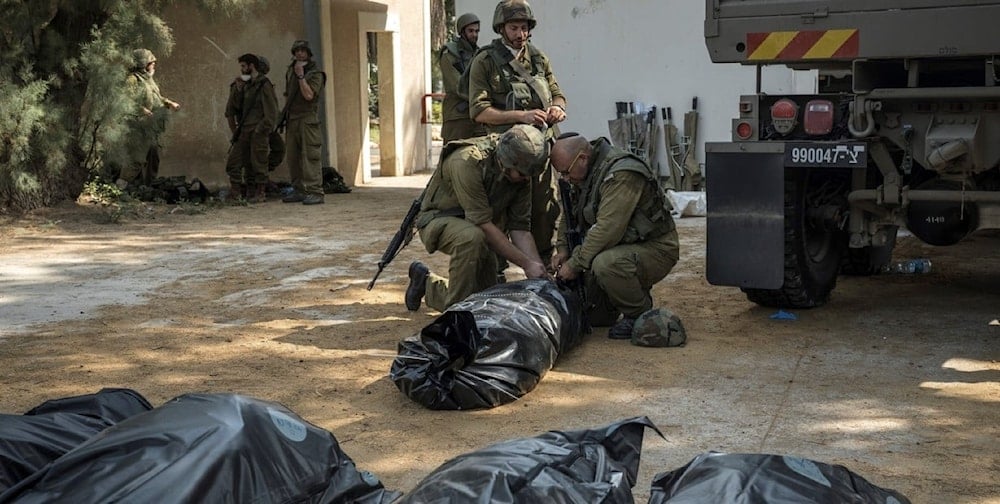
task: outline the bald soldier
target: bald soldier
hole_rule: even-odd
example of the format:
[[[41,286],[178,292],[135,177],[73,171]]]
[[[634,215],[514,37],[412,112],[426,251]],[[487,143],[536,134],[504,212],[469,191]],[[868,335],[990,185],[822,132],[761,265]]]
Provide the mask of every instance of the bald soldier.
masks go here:
[[[614,339],[631,339],[636,318],[652,308],[651,287],[667,275],[679,259],[679,239],[671,214],[671,207],[658,181],[657,173],[643,160],[614,146],[604,137],[591,142],[582,136],[569,134],[558,138],[551,149],[550,164],[561,179],[571,185],[570,208],[583,237],[582,244],[572,251],[567,248],[565,218],[560,223],[556,254],[552,259],[552,266],[561,280],[571,281],[583,274],[589,312],[589,322],[595,326],[610,326],[608,337]]]
[[[518,125],[503,133],[452,142],[444,147],[438,169],[433,173],[426,187],[415,225],[428,252],[442,251],[450,256],[448,278],[432,274],[422,262],[414,261],[409,268],[410,282],[405,293],[405,306],[412,311],[418,310],[424,297],[428,307],[441,311],[474,293],[496,285],[497,256],[521,267],[528,278],[551,278],[536,249],[529,230],[530,206],[530,179],[538,174],[546,163],[548,152],[543,134],[534,126]]]

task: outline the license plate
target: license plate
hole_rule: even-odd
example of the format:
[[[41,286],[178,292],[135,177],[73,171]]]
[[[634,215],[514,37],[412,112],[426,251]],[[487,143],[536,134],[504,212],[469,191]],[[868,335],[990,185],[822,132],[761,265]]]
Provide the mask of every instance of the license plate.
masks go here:
[[[849,142],[845,143],[787,143],[785,149],[785,165],[789,167],[831,167],[862,168],[867,167],[867,145],[863,142]]]

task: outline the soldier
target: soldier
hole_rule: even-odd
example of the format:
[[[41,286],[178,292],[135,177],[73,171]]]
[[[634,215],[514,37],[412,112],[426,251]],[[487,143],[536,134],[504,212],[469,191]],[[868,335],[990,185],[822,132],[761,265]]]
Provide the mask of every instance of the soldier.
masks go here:
[[[135,49],[133,53],[133,67],[126,81],[127,87],[135,102],[136,110],[130,122],[130,151],[131,164],[122,170],[118,177],[129,183],[138,182],[148,186],[157,176],[160,158],[160,138],[166,127],[168,110],[179,110],[180,104],[162,96],[154,77],[157,59],[149,49]]]
[[[269,172],[273,171],[284,161],[285,151],[285,144],[281,135],[276,128],[271,132],[269,139],[269,151],[267,167]],[[266,76],[269,72],[270,68],[268,60],[263,55],[258,55],[260,65],[259,72]]]
[[[457,36],[440,48],[438,63],[442,76],[445,95],[442,105],[443,123],[441,133],[444,143],[459,139],[469,138],[485,134],[484,128],[469,117],[468,89],[459,89],[459,83],[478,47],[477,43],[480,29],[480,19],[473,13],[464,13],[456,21]]]
[[[552,266],[561,280],[571,281],[584,273],[589,322],[595,326],[611,326],[607,337],[614,339],[632,338],[635,319],[652,308],[651,287],[666,276],[679,259],[678,235],[671,214],[671,207],[658,181],[657,173],[638,157],[615,147],[604,137],[591,142],[579,135],[563,135],[553,144],[550,160],[553,170],[572,186],[570,206],[578,229],[583,235],[582,244],[572,251],[566,245],[566,219],[561,220],[556,254],[552,259]]]
[[[550,278],[529,231],[530,203],[530,179],[539,173],[546,164],[547,148],[543,134],[535,127],[519,124],[504,133],[451,142],[443,150],[439,166],[429,180],[415,225],[428,252],[442,251],[450,256],[448,279],[432,274],[422,262],[414,261],[409,268],[410,282],[405,294],[405,306],[412,311],[418,310],[426,293],[426,305],[440,311],[472,294],[497,284],[496,257],[501,257],[523,268],[527,278]]]
[[[238,83],[231,84],[230,102],[227,106],[227,115],[233,134],[232,140],[233,145],[229,152],[226,168],[230,181],[230,193],[228,199],[235,200],[239,198],[246,183],[248,200],[253,203],[260,203],[266,201],[266,187],[268,176],[269,137],[276,127],[278,113],[277,100],[273,86],[267,77],[259,71],[260,61],[256,55],[248,53],[240,56],[237,60],[241,68],[241,77]]]
[[[281,199],[284,203],[300,202],[305,205],[324,204],[324,192],[322,187],[321,148],[323,142],[319,119],[319,98],[326,81],[326,76],[312,59],[313,54],[306,40],[296,40],[291,47],[293,58],[286,72],[286,107],[285,138],[287,162],[294,192]]]
[[[470,115],[475,121],[485,124],[488,131],[501,133],[515,124],[533,124],[540,127],[550,127],[566,119],[566,99],[559,87],[547,56],[528,41],[536,22],[529,4],[524,0],[503,0],[496,5],[492,28],[500,37],[479,51],[473,59],[469,72],[469,85]],[[547,167],[531,181],[532,188],[531,231],[540,254],[547,262],[553,251],[552,240],[559,211],[554,198],[552,171]],[[550,129],[546,136],[551,136],[555,133]]]

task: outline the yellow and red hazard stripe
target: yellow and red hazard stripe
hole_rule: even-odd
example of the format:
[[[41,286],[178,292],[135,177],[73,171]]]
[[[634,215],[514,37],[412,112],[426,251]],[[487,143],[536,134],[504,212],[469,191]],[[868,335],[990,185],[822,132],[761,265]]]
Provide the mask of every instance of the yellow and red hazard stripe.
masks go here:
[[[769,60],[784,61],[826,59],[851,59],[859,55],[859,31],[855,29],[838,29],[834,30],[792,31],[747,33],[747,47],[746,52],[748,61],[765,61]]]

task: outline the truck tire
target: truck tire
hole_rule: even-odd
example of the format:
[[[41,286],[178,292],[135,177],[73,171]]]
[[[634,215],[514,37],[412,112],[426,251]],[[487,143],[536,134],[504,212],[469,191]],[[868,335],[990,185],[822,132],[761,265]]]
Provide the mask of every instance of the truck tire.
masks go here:
[[[781,289],[742,289],[749,301],[765,307],[802,309],[821,306],[827,302],[835,285],[847,243],[847,234],[835,227],[819,222],[810,217],[809,209],[832,204],[845,193],[838,189],[844,182],[826,172],[815,169],[786,169],[785,177],[784,208],[784,281]]]

